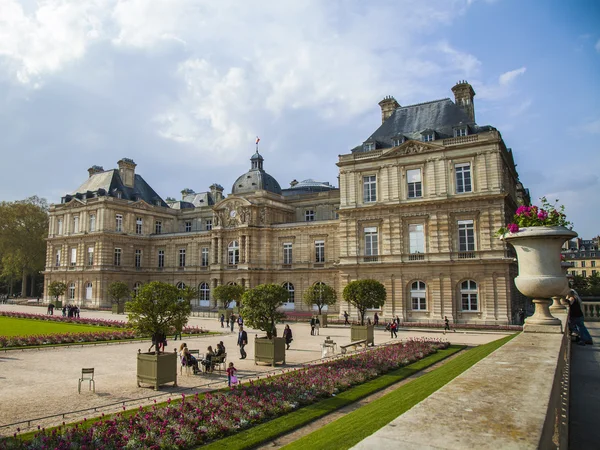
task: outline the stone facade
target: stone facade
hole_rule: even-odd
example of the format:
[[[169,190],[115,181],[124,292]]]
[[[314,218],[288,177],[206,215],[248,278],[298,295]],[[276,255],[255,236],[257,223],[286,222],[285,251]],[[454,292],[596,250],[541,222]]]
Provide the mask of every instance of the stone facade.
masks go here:
[[[202,290],[194,308],[216,308],[210,292],[219,284],[236,283],[250,288],[263,283],[280,283],[292,291],[286,310],[309,311],[301,300],[307,287],[319,282],[333,286],[338,293],[338,303],[329,313],[355,312],[340,296],[349,280],[374,278],[386,285],[387,301],[380,313],[385,320],[397,316],[403,321],[443,321],[445,315],[455,322],[510,324],[524,300],[513,285],[517,270],[513,253],[494,234],[512,216],[519,202],[527,201],[527,192],[519,182],[511,150],[507,149],[499,132],[492,127],[478,127],[474,122],[473,89],[462,81],[454,89],[470,99],[457,105],[449,100],[402,107],[391,96],[381,101],[382,127],[351,153],[339,156],[339,189],[320,183],[293,183],[291,188],[281,190],[276,181],[262,169],[262,157],[256,151],[248,175],[239,177],[230,194],[224,199],[218,185],[211,186],[211,191],[198,194],[188,189],[182,191],[182,200],[165,203],[149,188],[136,191],[136,183],[146,183],[135,171],[135,162],[124,158],[118,165],[127,169],[127,184],[119,179],[119,171],[104,171],[96,166],[83,186],[51,208],[45,283],[60,280],[69,286],[65,300],[91,307],[110,306],[106,288],[112,281],[126,281],[132,289],[151,280],[194,286]],[[421,124],[423,113],[436,108],[446,116],[436,113],[428,124]]]

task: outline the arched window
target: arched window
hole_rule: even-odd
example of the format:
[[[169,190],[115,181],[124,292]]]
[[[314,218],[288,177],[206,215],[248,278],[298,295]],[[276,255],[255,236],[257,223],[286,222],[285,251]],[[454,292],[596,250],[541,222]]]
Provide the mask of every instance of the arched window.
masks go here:
[[[139,282],[135,282],[137,283],[134,283],[133,292],[133,296],[134,298],[137,297],[137,296],[142,285],[143,284]]]
[[[295,292],[294,285],[291,283],[287,282],[283,284],[283,286],[288,292],[288,296],[287,303],[293,303],[295,302],[295,298],[294,294]]]
[[[461,283],[460,295],[461,293],[461,305],[462,311],[478,311],[478,290],[477,283],[472,280],[466,280]]]
[[[74,300],[75,298],[75,283],[73,282],[71,282],[69,286],[69,298],[70,300]]]
[[[201,282],[198,289],[199,294],[200,306],[210,306],[210,288],[208,283],[205,282]]]
[[[179,290],[181,290],[185,289],[186,286],[184,282],[178,282],[176,286]],[[183,301],[183,296],[180,295],[178,298],[179,301]]]
[[[91,282],[87,282],[86,284],[85,295],[85,300],[91,300],[92,298],[92,284]]]
[[[228,246],[228,264],[231,265],[237,265],[239,262],[239,245],[237,240],[233,240],[235,241],[230,242]]]
[[[426,286],[424,282],[420,281],[414,281],[411,286],[411,294],[412,310],[421,311],[427,310],[426,291]]]

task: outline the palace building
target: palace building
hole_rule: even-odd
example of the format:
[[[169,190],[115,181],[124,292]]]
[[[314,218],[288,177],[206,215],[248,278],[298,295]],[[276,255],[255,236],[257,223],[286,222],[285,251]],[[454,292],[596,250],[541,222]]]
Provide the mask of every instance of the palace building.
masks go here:
[[[519,180],[512,154],[497,128],[475,124],[474,89],[465,80],[453,86],[454,102],[449,98],[402,107],[392,96],[380,101],[382,124],[361,145],[339,156],[339,188],[309,179],[282,189],[277,180],[265,170],[265,161],[258,151],[251,156],[249,170],[237,179],[226,197],[222,186],[213,183],[205,193],[184,189],[180,200],[163,200],[137,172],[134,160],[122,158],[114,170],[92,165],[86,182],[51,207],[45,282],[62,281],[68,286],[65,301],[93,308],[111,306],[106,287],[114,281],[126,281],[134,292],[145,282],[159,280],[180,286],[189,285],[198,288],[198,297],[193,303],[194,309],[216,309],[211,293],[216,286],[233,282],[248,288],[264,283],[279,283],[290,292],[285,310],[308,311],[301,298],[308,287],[318,282],[333,286],[338,294],[338,302],[328,313],[357,313],[341,299],[344,286],[351,280],[373,278],[384,284],[388,297],[380,313],[386,319],[397,316],[404,321],[443,321],[444,316],[459,323],[510,324],[524,300],[513,285],[517,272],[514,253],[494,233],[511,218],[519,202],[529,203],[528,193]]]

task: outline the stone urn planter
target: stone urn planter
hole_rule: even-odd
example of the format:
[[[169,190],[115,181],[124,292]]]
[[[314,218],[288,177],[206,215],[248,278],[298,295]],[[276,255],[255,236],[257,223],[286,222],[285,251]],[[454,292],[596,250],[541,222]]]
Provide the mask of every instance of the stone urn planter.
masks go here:
[[[138,349],[137,362],[137,381],[138,387],[141,387],[141,383],[152,385],[156,391],[162,385],[173,382],[173,386],[177,387],[177,369],[178,359],[177,350],[170,352],[157,353],[153,352],[142,352]]]
[[[561,321],[551,315],[549,308],[552,296],[562,296],[569,287],[566,275],[561,265],[561,249],[564,241],[577,237],[577,233],[560,226],[552,227],[540,226],[524,228],[515,233],[506,234],[503,239],[515,248],[517,255],[519,274],[515,279],[515,285],[522,294],[532,298],[535,306],[534,315],[525,321],[524,332],[562,332]]]
[[[125,304],[120,302],[118,303],[113,303],[112,306],[112,314],[123,314],[125,310]]]
[[[374,325],[351,325],[351,342],[366,340],[367,345],[374,346]]]
[[[255,364],[258,362],[264,362],[268,363],[274,367],[278,363],[285,364],[285,340],[281,337],[276,337],[269,339],[266,337],[255,337]]]

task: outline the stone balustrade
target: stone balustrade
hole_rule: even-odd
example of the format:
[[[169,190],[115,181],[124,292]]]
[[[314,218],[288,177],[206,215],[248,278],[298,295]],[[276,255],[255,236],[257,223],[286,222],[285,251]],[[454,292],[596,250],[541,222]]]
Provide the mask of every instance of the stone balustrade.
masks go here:
[[[600,321],[600,302],[591,302],[584,301],[582,304],[582,310],[584,314],[584,321]]]

